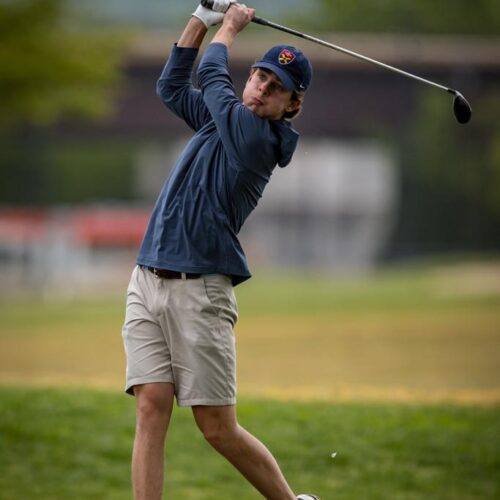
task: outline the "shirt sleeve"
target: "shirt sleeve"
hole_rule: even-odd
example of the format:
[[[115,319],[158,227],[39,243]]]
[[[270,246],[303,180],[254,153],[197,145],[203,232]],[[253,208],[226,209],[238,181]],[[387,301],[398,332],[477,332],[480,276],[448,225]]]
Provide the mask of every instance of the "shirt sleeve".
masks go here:
[[[165,66],[157,83],[157,94],[165,105],[178,116],[186,122],[188,126],[196,131],[200,129],[211,117],[203,98],[200,90],[194,88],[192,81],[192,73],[194,62],[198,53],[198,49],[190,48],[181,48],[174,45],[172,52]]]
[[[214,121],[226,151],[229,156],[243,166],[252,170],[257,171],[262,168],[269,169],[276,165],[278,157],[276,153],[277,141],[273,134],[268,120],[262,118],[244,106],[236,96],[234,86],[228,71],[228,54],[227,47],[220,43],[211,43],[206,50],[198,69],[198,79],[205,103]]]

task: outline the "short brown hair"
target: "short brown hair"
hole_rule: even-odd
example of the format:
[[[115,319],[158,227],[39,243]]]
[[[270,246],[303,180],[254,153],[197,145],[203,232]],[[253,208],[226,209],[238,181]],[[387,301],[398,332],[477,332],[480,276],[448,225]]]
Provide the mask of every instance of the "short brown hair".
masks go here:
[[[294,101],[299,101],[300,105],[294,110],[293,111],[285,112],[282,119],[291,120],[295,118],[301,113],[302,109],[302,104],[304,100],[305,95],[305,91],[293,91],[292,93],[291,100]]]

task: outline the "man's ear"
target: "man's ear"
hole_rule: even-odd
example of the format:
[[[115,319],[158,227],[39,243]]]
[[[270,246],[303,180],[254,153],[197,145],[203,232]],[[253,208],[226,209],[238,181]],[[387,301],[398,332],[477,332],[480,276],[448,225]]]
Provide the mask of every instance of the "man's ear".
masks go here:
[[[301,107],[301,103],[300,101],[296,99],[292,99],[288,105],[285,109],[286,112],[292,112],[296,110]]]

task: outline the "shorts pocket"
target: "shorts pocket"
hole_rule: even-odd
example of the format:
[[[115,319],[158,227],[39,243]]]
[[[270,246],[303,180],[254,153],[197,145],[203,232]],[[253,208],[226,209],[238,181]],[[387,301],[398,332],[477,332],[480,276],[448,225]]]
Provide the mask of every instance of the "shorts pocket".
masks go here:
[[[220,319],[227,321],[234,327],[238,318],[237,304],[233,286],[229,277],[218,274],[208,275],[203,276],[203,279],[206,295],[211,304],[214,308],[217,315]]]

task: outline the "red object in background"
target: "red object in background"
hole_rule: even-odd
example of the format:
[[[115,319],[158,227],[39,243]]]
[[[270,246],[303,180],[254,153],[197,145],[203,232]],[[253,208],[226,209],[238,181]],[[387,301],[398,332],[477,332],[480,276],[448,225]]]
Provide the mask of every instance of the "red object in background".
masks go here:
[[[115,247],[126,246],[136,246],[141,243],[147,224],[149,217],[149,211],[140,209],[118,208],[103,208],[101,209],[84,209],[78,210],[73,214],[71,226],[73,231],[74,236],[77,242],[90,246],[97,247],[102,247],[111,246]]]
[[[77,245],[96,247],[123,247],[138,246],[142,241],[149,217],[149,210],[129,208],[82,208],[71,210],[56,210],[34,209],[0,209],[0,243],[21,244],[30,243],[44,239],[58,232],[65,234]]]
[[[41,239],[46,233],[48,228],[49,216],[46,210],[24,209],[4,209],[0,211],[0,242],[19,243],[25,243]]]

